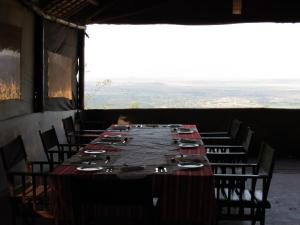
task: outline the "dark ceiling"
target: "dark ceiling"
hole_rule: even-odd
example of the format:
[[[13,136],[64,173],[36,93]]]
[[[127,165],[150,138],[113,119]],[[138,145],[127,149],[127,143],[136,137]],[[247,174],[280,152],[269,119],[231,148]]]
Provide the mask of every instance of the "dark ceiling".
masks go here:
[[[155,24],[159,23],[170,24],[183,24],[187,25],[216,24],[249,22],[300,22],[300,2],[296,0],[20,0],[23,2],[36,8],[45,14],[71,22],[80,25],[85,25],[94,23],[105,24]],[[233,14],[233,7],[235,1],[241,3],[241,14]]]

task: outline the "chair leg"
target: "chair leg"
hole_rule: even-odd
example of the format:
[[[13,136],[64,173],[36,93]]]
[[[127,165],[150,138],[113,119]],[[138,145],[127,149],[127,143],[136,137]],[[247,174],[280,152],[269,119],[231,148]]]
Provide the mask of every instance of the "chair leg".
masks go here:
[[[254,218],[251,223],[251,225],[255,225],[256,223],[256,214],[255,216],[254,208],[249,209],[251,210],[251,217]]]
[[[261,216],[260,225],[265,225],[265,208],[262,208],[261,211]]]

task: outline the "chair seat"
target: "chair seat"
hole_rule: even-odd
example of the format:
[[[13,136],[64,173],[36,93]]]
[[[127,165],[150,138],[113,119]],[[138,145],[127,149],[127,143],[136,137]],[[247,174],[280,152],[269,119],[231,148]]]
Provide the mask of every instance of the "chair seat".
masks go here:
[[[262,193],[260,190],[256,190],[254,194],[254,198],[252,200],[251,192],[247,189],[243,190],[243,194],[240,194],[238,189],[237,189],[229,195],[228,190],[228,188],[223,188],[218,198],[218,200],[219,204],[224,205],[231,204],[229,205],[234,207],[243,206],[247,206],[256,205],[260,207],[267,208],[271,208],[271,205],[269,201],[263,202],[262,197]],[[215,196],[217,196],[217,194],[215,191]]]
[[[33,186],[31,185],[27,187],[24,192],[21,192],[16,195],[16,197],[20,197],[31,198],[33,197]],[[36,189],[36,194],[37,198],[38,196],[42,196],[45,192],[44,187],[44,185],[37,185],[35,189]],[[50,188],[48,185],[47,187],[47,192],[51,191],[50,190]]]
[[[40,216],[42,218],[50,220],[54,220],[54,218],[53,214],[50,213],[52,212],[45,210],[38,210],[34,211],[36,215]]]

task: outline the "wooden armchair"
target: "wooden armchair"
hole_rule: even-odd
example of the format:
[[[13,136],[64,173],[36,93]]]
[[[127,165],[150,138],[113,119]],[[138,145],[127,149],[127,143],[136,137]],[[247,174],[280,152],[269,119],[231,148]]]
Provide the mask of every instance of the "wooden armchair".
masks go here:
[[[39,131],[39,132],[44,149],[45,153],[47,157],[48,161],[52,162],[56,161],[59,162],[63,162],[66,156],[68,158],[77,153],[80,148],[84,146],[85,145],[79,144],[60,144],[57,135],[55,128],[52,125],[52,128],[48,130],[43,132]],[[56,157],[54,156],[57,155]]]
[[[212,163],[212,167],[214,171],[215,187],[215,197],[217,201],[218,213],[218,220],[250,220],[253,225],[258,221],[260,221],[260,225],[265,225],[265,210],[272,207],[268,199],[268,194],[273,172],[274,164],[274,149],[265,143],[263,143],[260,151],[260,155],[257,164],[230,164],[226,163],[216,164]]]
[[[76,130],[74,125],[72,116],[62,119],[65,134],[68,144],[87,144],[91,141],[99,136],[103,131],[104,130]]]
[[[0,154],[6,175],[8,186],[9,195],[12,205],[12,220],[15,225],[17,221],[17,218],[21,218],[22,223],[33,224],[36,217],[47,219],[52,221],[52,216],[48,208],[48,195],[49,191],[48,182],[48,176],[49,168],[52,168],[54,162],[42,161],[28,162],[27,156],[21,136],[19,136],[7,144],[0,149]]]
[[[205,147],[207,151],[207,155],[208,157],[211,162],[246,162],[248,157],[248,153],[251,147],[253,139],[254,132],[252,131],[250,127],[247,127],[244,137],[243,137],[241,145],[205,145]]]
[[[242,122],[241,121],[237,119],[233,119],[230,124],[227,131],[206,132],[201,132],[201,137],[204,143],[207,144],[237,144],[240,135]]]

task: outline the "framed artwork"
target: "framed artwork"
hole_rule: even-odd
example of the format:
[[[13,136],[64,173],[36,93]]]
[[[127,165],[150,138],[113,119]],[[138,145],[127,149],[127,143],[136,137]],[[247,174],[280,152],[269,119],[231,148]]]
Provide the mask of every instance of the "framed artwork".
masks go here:
[[[71,58],[55,53],[48,51],[48,97],[51,98],[66,98],[72,100],[72,70],[73,70]]]

